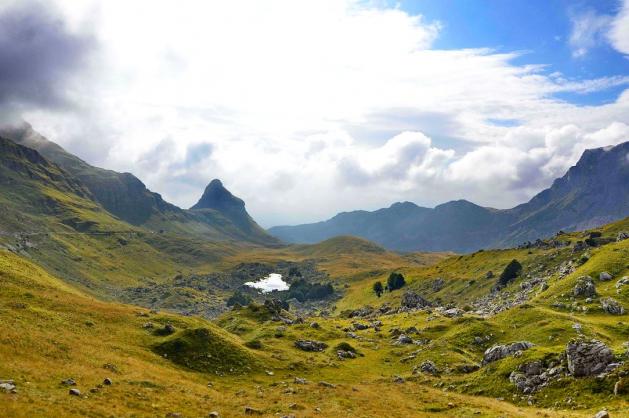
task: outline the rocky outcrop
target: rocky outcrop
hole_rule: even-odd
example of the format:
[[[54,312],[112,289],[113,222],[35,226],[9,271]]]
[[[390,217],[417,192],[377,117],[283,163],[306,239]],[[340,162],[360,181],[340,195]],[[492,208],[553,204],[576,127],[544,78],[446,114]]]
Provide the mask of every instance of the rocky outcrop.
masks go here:
[[[601,306],[604,312],[613,315],[623,315],[625,311],[623,306],[613,298],[609,297],[601,299]]]
[[[599,280],[602,281],[608,281],[612,280],[613,276],[609,273],[605,271],[599,274]]]
[[[415,309],[432,306],[430,302],[417,293],[410,291],[406,291],[402,297],[401,304],[402,307],[411,309]]]
[[[483,365],[496,361],[509,356],[515,355],[519,352],[526,350],[534,346],[532,343],[525,341],[521,341],[503,345],[496,345],[486,350],[482,362]]]
[[[571,374],[576,377],[580,377],[596,375],[605,372],[608,366],[613,362],[614,358],[612,351],[603,343],[597,340],[584,341],[582,340],[576,340],[568,343],[566,347],[566,356],[568,365],[568,369]]]
[[[324,350],[328,347],[325,343],[317,341],[311,340],[297,340],[294,344],[296,348],[300,349],[304,351],[313,352],[319,352]]]
[[[516,386],[516,388],[525,394],[532,393],[541,389],[546,386],[549,382],[562,376],[566,369],[562,366],[551,367],[547,369],[544,367],[542,362],[540,360],[522,364],[518,368],[509,375],[509,381]]]
[[[617,242],[623,241],[624,240],[629,239],[629,232],[623,231],[622,231],[618,233],[617,238]]]
[[[425,374],[438,375],[439,371],[436,365],[433,361],[429,360],[427,360],[423,362],[413,370],[413,373],[416,373],[420,372]]]
[[[597,296],[596,288],[593,279],[589,276],[582,276],[577,279],[577,282],[573,290],[573,295],[576,297],[580,297],[584,298],[593,297]]]

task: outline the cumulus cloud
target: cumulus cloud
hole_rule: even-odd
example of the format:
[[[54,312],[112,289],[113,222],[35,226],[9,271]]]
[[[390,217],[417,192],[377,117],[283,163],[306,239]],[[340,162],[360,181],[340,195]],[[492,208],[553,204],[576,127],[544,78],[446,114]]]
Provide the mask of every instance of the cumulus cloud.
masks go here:
[[[629,77],[618,75],[588,80],[567,78],[544,65],[519,65],[522,53],[480,49],[438,50],[433,47],[443,25],[395,8],[379,7],[370,2],[327,0],[312,2],[295,0],[207,2],[190,1],[52,0],[60,12],[35,19],[47,23],[45,33],[68,52],[50,64],[60,76],[32,76],[50,88],[48,96],[58,99],[71,97],[76,107],[51,109],[24,85],[5,94],[27,104],[21,115],[44,134],[94,164],[121,171],[132,171],[167,199],[185,208],[195,203],[209,180],[219,177],[233,193],[243,198],[253,216],[266,226],[317,220],[343,210],[377,208],[405,199],[429,206],[462,197],[482,204],[506,208],[526,200],[574,164],[584,149],[621,142],[629,136],[629,90],[612,103],[595,106],[577,106],[555,98],[557,93],[587,94],[629,85]],[[588,50],[605,32],[603,20],[587,15],[596,30],[583,23],[574,26],[574,47]],[[102,71],[81,67],[93,44]],[[84,37],[86,16],[97,16]],[[38,17],[43,12],[29,7],[28,11]]]

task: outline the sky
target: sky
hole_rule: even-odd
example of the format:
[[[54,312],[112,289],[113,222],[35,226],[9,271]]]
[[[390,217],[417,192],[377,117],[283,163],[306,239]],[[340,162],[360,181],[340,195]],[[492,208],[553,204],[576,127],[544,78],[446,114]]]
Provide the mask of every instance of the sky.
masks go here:
[[[506,209],[528,200],[575,164],[584,150],[629,141],[629,0],[556,1],[538,0],[444,0],[388,1],[320,0],[208,1],[178,0],[0,0],[0,124],[27,121],[38,131],[93,165],[136,174],[153,191],[183,208],[194,205],[211,179],[219,177],[230,191],[245,200],[249,213],[264,227],[324,220],[341,211],[387,207],[400,200],[430,207],[450,200],[465,199],[481,205]]]

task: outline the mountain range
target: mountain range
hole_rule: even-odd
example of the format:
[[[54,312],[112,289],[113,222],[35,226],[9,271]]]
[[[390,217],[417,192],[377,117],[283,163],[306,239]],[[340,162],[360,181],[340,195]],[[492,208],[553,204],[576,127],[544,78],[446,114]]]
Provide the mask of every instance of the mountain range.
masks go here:
[[[234,240],[266,245],[279,243],[278,240],[267,234],[248,214],[243,201],[235,197],[217,180],[211,181],[199,202],[188,211],[165,201],[160,194],[151,191],[137,177],[130,173],[121,173],[92,166],[35,131],[27,122],[0,129],[0,137],[32,150],[40,155],[39,159],[56,166],[60,176],[82,186],[84,196],[95,202],[112,215],[125,223],[157,232],[188,234],[214,240]],[[19,150],[25,154],[29,151]]]
[[[480,206],[465,200],[452,201],[432,208],[421,207],[411,202],[400,202],[379,210],[343,212],[326,221],[293,226],[278,226],[268,229],[271,234],[284,241],[294,243],[314,243],[339,235],[352,235],[365,238],[390,249],[402,251],[446,251],[467,252],[485,248],[502,248],[517,245],[521,243],[551,236],[560,230],[571,231],[595,227],[629,215],[629,141],[615,146],[586,150],[576,165],[570,168],[564,176],[555,180],[551,187],[539,193],[528,202],[509,209],[503,210]]]

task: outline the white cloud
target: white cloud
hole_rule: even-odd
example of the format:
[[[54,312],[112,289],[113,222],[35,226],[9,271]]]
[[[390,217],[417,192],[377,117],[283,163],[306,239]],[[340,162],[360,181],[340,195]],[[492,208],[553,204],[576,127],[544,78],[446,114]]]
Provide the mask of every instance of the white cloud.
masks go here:
[[[134,173],[168,200],[185,207],[193,205],[210,179],[220,177],[231,191],[245,200],[252,215],[266,226],[322,219],[342,210],[378,208],[402,199],[428,205],[463,197],[481,204],[507,207],[527,199],[567,169],[586,147],[606,145],[628,139],[629,91],[612,104],[580,107],[552,98],[558,92],[586,93],[629,84],[628,77],[610,77],[591,80],[570,80],[541,65],[515,65],[518,53],[499,53],[490,49],[441,50],[431,49],[442,25],[396,9],[378,8],[359,1],[234,1],[226,2],[109,0],[100,2],[58,0],[71,27],[80,28],[90,21],[100,46],[99,69],[93,69],[65,91],[79,104],[80,111],[29,110],[23,116],[43,133],[94,164]],[[588,49],[589,35],[585,29],[577,38]]]
[[[572,27],[572,31],[569,39],[569,43],[573,51],[573,56],[578,58],[583,57],[593,48],[605,41],[610,24],[612,21],[612,16],[598,14],[592,10],[586,10],[586,11],[575,13],[571,16]]]
[[[623,0],[620,11],[616,16],[611,24],[611,29],[609,32],[609,39],[613,47],[623,54],[629,55],[629,0]]]

